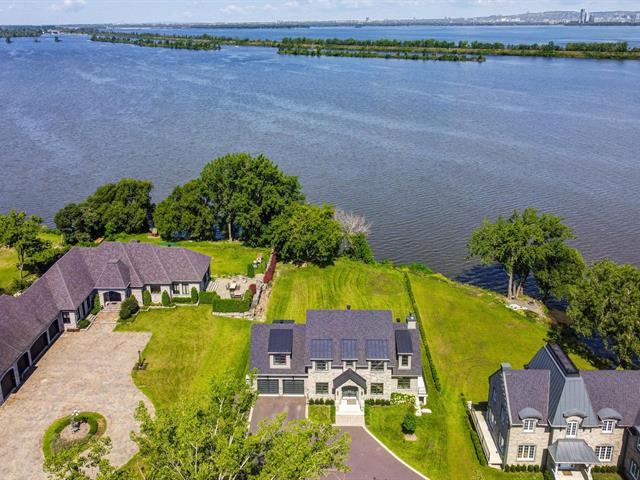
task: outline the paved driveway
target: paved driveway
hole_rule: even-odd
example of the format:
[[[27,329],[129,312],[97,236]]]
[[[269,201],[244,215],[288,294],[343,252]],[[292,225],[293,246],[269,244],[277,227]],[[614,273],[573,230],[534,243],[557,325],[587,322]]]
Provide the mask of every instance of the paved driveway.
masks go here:
[[[54,420],[69,414],[75,409],[99,412],[106,417],[108,425],[106,433],[113,440],[112,463],[119,465],[125,463],[136,451],[136,446],[129,438],[129,432],[137,426],[133,416],[134,410],[140,400],[150,403],[132,382],[131,370],[137,358],[137,351],[143,349],[150,337],[149,333],[115,333],[111,324],[94,324],[88,331],[63,334],[42,357],[35,370],[18,391],[0,407],[0,458],[2,462],[1,479],[32,480],[45,479],[46,475],[42,470],[43,460],[41,441],[43,433]]]
[[[325,480],[423,480],[427,477],[419,475],[399,461],[384,448],[362,427],[339,427],[351,436],[351,448],[348,463],[352,471],[348,473],[333,473],[327,476]]]
[[[250,426],[250,432],[254,433],[257,429],[260,422],[267,418],[274,418],[278,413],[287,412],[287,421],[305,419],[306,397],[272,397],[260,396],[257,400],[252,414]]]

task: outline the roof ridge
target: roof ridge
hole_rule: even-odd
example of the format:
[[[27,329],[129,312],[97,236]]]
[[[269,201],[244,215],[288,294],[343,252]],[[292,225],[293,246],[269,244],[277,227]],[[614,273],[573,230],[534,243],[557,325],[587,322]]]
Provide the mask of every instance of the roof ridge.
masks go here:
[[[188,250],[186,249],[181,247],[181,249],[184,257],[185,256],[186,257],[193,271],[196,276],[198,275],[198,273],[188,253],[187,254]]]
[[[69,289],[67,285],[66,279],[61,270],[57,261],[54,265],[54,266],[57,270],[57,272],[60,276],[69,300],[71,305],[73,305],[74,304]],[[48,278],[47,280],[46,287],[50,294],[55,298],[55,294],[50,290],[48,282]]]
[[[159,256],[158,255],[158,250],[155,248],[150,249],[152,250],[155,257],[163,271],[166,277],[169,281],[171,284],[171,278],[168,273],[161,260]]]

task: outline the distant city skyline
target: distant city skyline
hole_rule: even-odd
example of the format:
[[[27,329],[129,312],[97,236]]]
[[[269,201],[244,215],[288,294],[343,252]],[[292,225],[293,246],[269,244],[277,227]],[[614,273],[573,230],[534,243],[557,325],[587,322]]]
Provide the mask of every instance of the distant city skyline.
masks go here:
[[[639,10],[638,0],[589,1],[567,0],[329,0],[94,0],[0,0],[0,24],[114,23],[193,22],[209,23],[226,22],[260,22],[320,20],[409,19],[413,18],[428,19],[450,17],[471,17],[495,15],[504,15],[557,10],[590,11]]]

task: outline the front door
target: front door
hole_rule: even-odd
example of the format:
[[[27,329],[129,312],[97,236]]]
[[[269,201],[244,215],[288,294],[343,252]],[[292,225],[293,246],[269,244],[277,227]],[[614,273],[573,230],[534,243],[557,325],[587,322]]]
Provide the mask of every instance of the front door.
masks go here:
[[[121,293],[113,291],[109,291],[104,293],[104,303],[106,304],[112,302],[120,302],[122,301],[122,297]]]
[[[358,394],[358,388],[353,386],[346,386],[342,388],[342,397],[346,399],[349,398],[357,398]]]

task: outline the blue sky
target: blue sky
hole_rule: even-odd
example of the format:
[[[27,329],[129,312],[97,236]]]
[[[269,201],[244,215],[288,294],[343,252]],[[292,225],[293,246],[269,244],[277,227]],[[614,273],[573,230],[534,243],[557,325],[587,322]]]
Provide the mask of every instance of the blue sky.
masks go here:
[[[638,0],[456,0],[180,0],[0,0],[0,24],[135,22],[214,22],[302,20],[357,19],[369,17],[373,19],[400,18],[437,18],[447,16],[475,16],[549,10],[578,10],[583,7],[591,10],[640,9]]]

